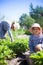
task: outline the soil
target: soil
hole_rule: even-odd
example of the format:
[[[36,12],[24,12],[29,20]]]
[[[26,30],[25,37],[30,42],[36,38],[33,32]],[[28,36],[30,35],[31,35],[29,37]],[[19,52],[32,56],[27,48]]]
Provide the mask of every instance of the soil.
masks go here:
[[[8,59],[7,63],[8,61],[8,65],[27,65],[27,61],[20,58],[19,58],[14,59],[13,57],[13,59],[9,61]]]
[[[25,59],[18,57],[16,58],[11,59],[13,60],[7,60],[8,64],[6,65],[28,65],[27,61]]]
[[[24,55],[20,54],[22,55],[18,55],[17,58],[13,58],[12,60],[7,60],[8,64],[6,65],[28,65],[27,61]]]

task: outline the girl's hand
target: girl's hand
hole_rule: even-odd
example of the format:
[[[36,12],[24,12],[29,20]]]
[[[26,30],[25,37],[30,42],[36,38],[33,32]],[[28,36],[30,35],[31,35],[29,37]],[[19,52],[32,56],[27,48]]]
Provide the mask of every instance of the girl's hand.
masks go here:
[[[42,51],[41,44],[39,44],[35,47],[35,51]]]

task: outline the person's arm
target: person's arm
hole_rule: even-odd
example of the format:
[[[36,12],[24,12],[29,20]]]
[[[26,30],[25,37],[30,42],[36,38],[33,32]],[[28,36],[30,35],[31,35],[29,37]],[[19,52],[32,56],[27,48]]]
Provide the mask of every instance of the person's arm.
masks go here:
[[[41,35],[39,40],[37,40],[37,44],[35,48],[36,51],[42,51],[43,47],[43,35]]]
[[[11,39],[11,42],[14,42],[14,40],[11,30],[9,28],[8,33]]]
[[[43,35],[42,37],[42,43],[41,46],[43,50]]]

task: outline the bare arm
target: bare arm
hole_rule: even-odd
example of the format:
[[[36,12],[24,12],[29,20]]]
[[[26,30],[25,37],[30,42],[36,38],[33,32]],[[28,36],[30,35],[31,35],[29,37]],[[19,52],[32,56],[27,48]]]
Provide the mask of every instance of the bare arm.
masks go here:
[[[11,42],[15,41],[14,40],[11,30],[9,28],[8,33],[11,39]]]

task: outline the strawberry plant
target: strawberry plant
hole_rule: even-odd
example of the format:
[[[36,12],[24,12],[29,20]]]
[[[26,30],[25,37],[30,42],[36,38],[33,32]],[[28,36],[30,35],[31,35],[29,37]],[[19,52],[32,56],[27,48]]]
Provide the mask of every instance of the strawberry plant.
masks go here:
[[[26,50],[27,48],[28,50],[28,39],[26,38],[18,39],[16,38],[14,42],[10,42],[9,40],[1,39],[0,40],[0,65],[5,65],[6,64],[7,65],[5,60],[14,58],[15,57],[17,56],[15,55],[22,53],[20,52],[25,52]]]
[[[35,53],[32,53],[30,56],[31,60],[32,58],[34,62],[34,65],[43,65],[43,50],[41,51],[39,51]]]
[[[17,54],[23,52],[27,51],[25,50],[28,49],[28,39],[24,38],[25,39],[21,38],[23,39],[16,39],[16,41],[14,43],[13,48],[12,46],[13,51]]]
[[[14,56],[15,58],[14,54],[15,55],[13,52],[13,50],[9,48],[9,45],[11,45],[11,42],[9,41],[5,42],[7,41],[3,39],[1,40],[0,38],[0,65],[7,65],[7,62],[4,60],[10,59]]]

